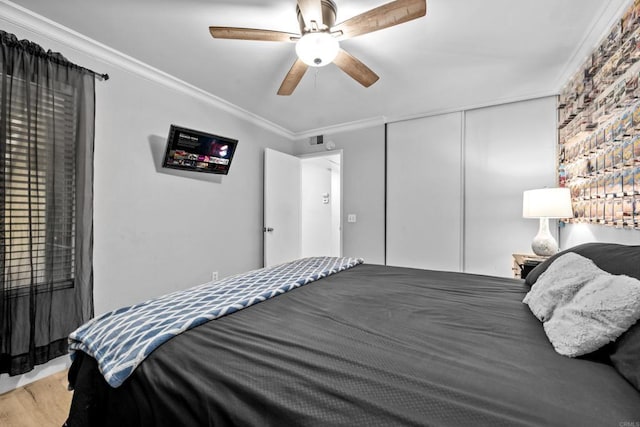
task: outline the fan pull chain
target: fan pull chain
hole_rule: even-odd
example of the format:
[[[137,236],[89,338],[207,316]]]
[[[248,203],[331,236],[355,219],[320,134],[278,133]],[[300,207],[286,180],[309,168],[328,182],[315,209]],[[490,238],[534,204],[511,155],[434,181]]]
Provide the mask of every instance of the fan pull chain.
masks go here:
[[[320,70],[319,67],[315,67],[314,82],[314,90],[317,90],[317,83],[318,75]]]

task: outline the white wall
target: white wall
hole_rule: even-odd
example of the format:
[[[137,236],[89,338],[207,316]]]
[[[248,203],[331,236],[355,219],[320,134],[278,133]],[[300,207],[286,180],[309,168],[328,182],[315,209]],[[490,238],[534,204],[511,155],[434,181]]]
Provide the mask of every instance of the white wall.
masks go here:
[[[39,33],[29,31],[0,19],[4,30],[40,44],[45,48],[60,52],[73,62],[111,76],[107,82],[96,82],[95,194],[94,205],[94,297],[96,314],[176,290],[210,281],[212,271],[219,271],[220,277],[262,267],[263,153],[265,146],[291,153],[294,144],[281,136],[227,111],[211,102],[103,62]],[[239,143],[229,175],[222,177],[168,170],[160,167],[170,123],[238,139]],[[9,378],[5,375],[0,377],[0,392],[39,378],[42,368],[27,375]],[[67,357],[49,364],[57,371],[69,362]]]
[[[341,132],[325,136],[325,143],[333,140],[336,149],[343,149],[343,155],[341,167],[343,186],[343,256],[363,257],[368,264],[384,264],[384,188],[385,184],[384,167],[385,146],[384,125],[367,128]],[[326,151],[323,145],[310,146],[307,139],[295,142],[295,151],[297,155]],[[357,214],[357,223],[347,223],[347,214]]]
[[[263,148],[267,146],[286,152],[291,150],[290,144],[278,137],[204,103],[131,74],[107,69],[112,78],[99,85],[95,160],[95,248],[94,252],[96,313],[209,281],[212,271],[218,271],[221,277],[260,267],[262,263],[262,204]],[[238,139],[238,145],[229,175],[223,177],[167,170],[159,166],[163,155],[168,127],[172,123]]]
[[[640,245],[640,231],[627,229],[619,229],[612,227],[581,223],[576,224],[567,224],[560,227],[560,249],[564,249],[584,243],[593,242],[600,242],[615,243],[631,245]]]

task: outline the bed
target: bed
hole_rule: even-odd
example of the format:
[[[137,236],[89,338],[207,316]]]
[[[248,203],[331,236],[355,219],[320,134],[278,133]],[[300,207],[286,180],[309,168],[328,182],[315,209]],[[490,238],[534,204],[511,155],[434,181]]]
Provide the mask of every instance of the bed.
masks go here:
[[[495,426],[640,426],[640,391],[611,364],[611,346],[574,359],[556,353],[541,324],[522,301],[530,286],[524,280],[363,264],[325,277],[183,332],[153,350],[118,388],[109,386],[99,370],[95,358],[76,350],[68,378],[75,391],[66,426],[426,426],[482,425]],[[537,278],[550,263],[531,276]]]

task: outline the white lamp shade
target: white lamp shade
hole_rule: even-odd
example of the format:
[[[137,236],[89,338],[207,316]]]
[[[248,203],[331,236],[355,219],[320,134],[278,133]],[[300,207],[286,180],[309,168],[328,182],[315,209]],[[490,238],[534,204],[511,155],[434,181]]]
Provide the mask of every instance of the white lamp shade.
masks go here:
[[[306,64],[314,67],[318,67],[327,65],[333,61],[337,55],[340,48],[339,43],[333,36],[326,32],[312,32],[304,35],[296,44],[296,52],[299,58]]]
[[[543,189],[529,190],[524,192],[523,197],[523,218],[573,218],[570,189],[568,188],[545,188]]]

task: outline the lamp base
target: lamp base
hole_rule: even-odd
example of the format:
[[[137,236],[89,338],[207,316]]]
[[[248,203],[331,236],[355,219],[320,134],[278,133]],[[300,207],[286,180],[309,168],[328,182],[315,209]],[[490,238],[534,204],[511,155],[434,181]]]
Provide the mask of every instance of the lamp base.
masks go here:
[[[540,218],[540,226],[537,234],[534,238],[531,246],[534,253],[539,256],[552,256],[558,252],[558,245],[556,240],[551,234],[549,230],[549,223],[548,218]]]

